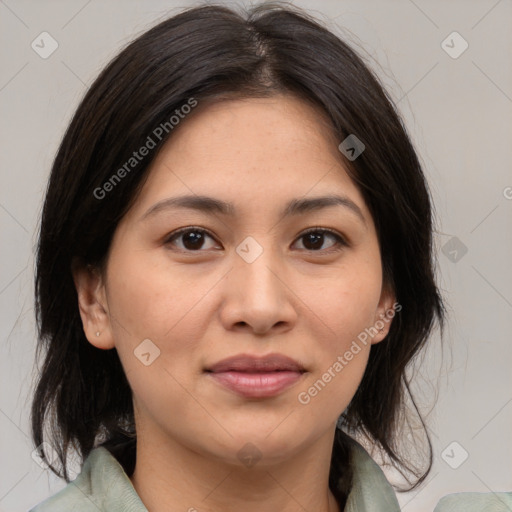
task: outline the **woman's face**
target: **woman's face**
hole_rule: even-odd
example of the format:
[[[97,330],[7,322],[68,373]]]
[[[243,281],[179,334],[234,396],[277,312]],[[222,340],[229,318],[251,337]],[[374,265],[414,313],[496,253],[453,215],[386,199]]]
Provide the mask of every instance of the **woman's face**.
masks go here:
[[[341,156],[323,115],[311,106],[289,95],[263,99],[232,100],[199,106],[176,129],[152,165],[147,182],[133,207],[120,222],[113,238],[104,279],[94,293],[98,299],[97,310],[81,308],[88,340],[99,348],[117,349],[133,393],[138,431],[169,440],[208,457],[240,464],[247,450],[257,450],[260,464],[277,462],[333,433],[335,421],[348,405],[362,379],[371,345],[384,339],[390,323],[378,321],[392,306],[395,298],[383,292],[380,254],[374,223],[360,193],[344,170]],[[283,355],[298,363],[298,369],[279,360],[257,361],[267,355]],[[221,366],[214,365],[232,356],[250,357]],[[340,196],[326,207],[318,198]]]

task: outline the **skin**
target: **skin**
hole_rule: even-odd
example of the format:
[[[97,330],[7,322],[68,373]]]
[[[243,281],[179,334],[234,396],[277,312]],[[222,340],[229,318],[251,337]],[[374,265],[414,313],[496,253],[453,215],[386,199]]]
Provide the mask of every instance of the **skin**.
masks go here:
[[[383,285],[380,253],[374,223],[359,190],[348,177],[338,145],[322,112],[292,95],[267,98],[230,100],[199,105],[176,129],[151,166],[149,177],[135,203],[116,228],[104,274],[86,269],[76,270],[75,278],[84,330],[89,342],[100,349],[117,349],[133,393],[137,435],[137,463],[131,481],[146,507],[153,512],[196,511],[338,511],[338,507],[328,486],[329,466],[336,421],[354,395],[364,373],[371,345],[382,341],[389,331],[390,322],[319,392],[306,405],[298,402],[298,394],[308,390],[348,349],[359,333],[374,325],[396,300]],[[280,352],[301,362],[307,371],[299,381],[276,397],[245,399],[213,381],[203,368],[230,356],[243,353],[262,355]],[[143,219],[145,212],[161,200],[184,194],[206,195],[234,203],[234,216],[188,209],[164,209]],[[329,195],[344,195],[359,207],[363,220],[347,206],[333,206],[279,220],[281,211],[289,200]],[[249,264],[235,250],[249,235],[263,248],[262,254]],[[159,348],[161,354],[146,366],[133,353],[145,338]],[[349,245],[341,245],[327,232],[316,245],[302,235],[310,227],[333,228]],[[186,235],[168,240],[177,229],[192,226],[207,229],[203,244],[192,245]],[[255,446],[262,458],[249,468],[237,455],[248,442]]]

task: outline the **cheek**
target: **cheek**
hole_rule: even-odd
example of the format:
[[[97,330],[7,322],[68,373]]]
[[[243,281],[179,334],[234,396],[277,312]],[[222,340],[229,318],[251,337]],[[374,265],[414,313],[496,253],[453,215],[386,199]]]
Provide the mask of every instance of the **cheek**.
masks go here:
[[[124,343],[127,337],[133,343],[147,338],[154,339],[157,344],[173,338],[174,333],[179,332],[183,335],[187,336],[187,329],[193,329],[196,324],[190,321],[190,316],[195,316],[197,311],[201,311],[201,302],[219,278],[206,270],[200,275],[189,268],[185,271],[181,265],[172,266],[166,258],[155,259],[141,250],[126,250],[121,254],[113,252],[111,259],[112,264],[109,270],[108,287],[109,310],[112,315],[116,340]],[[196,332],[189,332],[191,340]]]
[[[218,276],[206,271],[203,276],[177,269],[170,269],[167,260],[156,262],[150,258],[143,258],[141,251],[124,249],[121,251],[112,250],[111,263],[108,272],[108,301],[112,327],[116,348],[126,375],[134,394],[141,397],[141,401],[150,409],[162,407],[160,402],[165,396],[165,403],[177,405],[182,400],[188,400],[191,396],[183,396],[183,389],[179,382],[191,388],[191,379],[199,369],[200,343],[208,322],[208,293],[218,280]]]
[[[343,269],[337,279],[309,294],[307,303],[315,314],[309,316],[316,317],[315,339],[317,343],[317,363],[312,374],[300,391],[304,392],[299,397],[299,402],[305,405],[310,404],[319,410],[331,409],[336,416],[345,409],[356,392],[366,368],[371,345],[370,330],[373,326],[381,292],[381,277],[380,266],[376,264],[354,264]]]
[[[373,325],[381,294],[381,284],[382,278],[379,264],[366,264],[362,261],[357,264],[348,265],[338,272],[336,279],[330,280],[327,284],[308,294],[307,303],[318,317],[326,337],[326,353],[332,354],[333,351],[340,351],[363,331]]]

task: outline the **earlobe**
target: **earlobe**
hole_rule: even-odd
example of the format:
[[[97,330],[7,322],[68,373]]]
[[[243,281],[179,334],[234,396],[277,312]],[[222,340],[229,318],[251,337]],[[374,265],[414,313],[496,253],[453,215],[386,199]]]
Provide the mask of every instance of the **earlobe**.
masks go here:
[[[78,305],[84,331],[86,337],[91,344],[97,348],[105,350],[113,348],[115,345],[113,340],[104,284],[101,274],[98,270],[89,265],[76,267],[72,271],[78,298]]]

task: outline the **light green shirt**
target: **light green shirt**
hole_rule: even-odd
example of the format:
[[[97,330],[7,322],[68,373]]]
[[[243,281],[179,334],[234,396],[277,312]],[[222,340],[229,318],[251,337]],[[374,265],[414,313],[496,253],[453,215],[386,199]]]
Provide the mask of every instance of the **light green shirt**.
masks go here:
[[[73,482],[29,511],[29,512],[148,512],[127,475],[120,464],[106,448],[96,447],[89,455],[85,461],[81,472]],[[400,512],[399,505],[394,491],[380,467],[359,444],[352,445],[353,483],[344,512]],[[512,512],[512,493],[464,493],[446,496],[440,500],[433,512]]]

